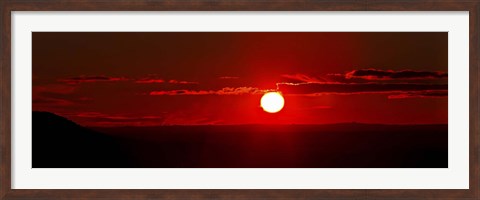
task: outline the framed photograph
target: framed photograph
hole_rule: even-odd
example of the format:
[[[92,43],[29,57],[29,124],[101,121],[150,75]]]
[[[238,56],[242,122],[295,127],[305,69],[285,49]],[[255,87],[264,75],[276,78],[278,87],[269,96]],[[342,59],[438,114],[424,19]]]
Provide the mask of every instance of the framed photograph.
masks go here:
[[[1,199],[324,199],[480,199],[479,180],[479,23],[480,1],[259,1],[196,1],[1,1],[1,126]]]

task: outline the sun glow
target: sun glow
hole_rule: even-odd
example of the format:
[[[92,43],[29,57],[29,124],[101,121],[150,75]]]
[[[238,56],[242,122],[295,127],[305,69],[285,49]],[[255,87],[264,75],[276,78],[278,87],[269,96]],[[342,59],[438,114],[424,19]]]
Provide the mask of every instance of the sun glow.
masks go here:
[[[263,95],[260,101],[261,105],[261,106],[265,112],[272,113],[276,113],[280,111],[284,106],[284,99],[282,95],[278,92],[268,92]]]

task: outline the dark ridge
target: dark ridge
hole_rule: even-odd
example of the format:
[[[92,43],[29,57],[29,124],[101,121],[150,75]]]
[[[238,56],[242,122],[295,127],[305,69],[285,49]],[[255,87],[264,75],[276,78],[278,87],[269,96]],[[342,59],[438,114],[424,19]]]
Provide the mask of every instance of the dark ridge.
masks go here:
[[[95,167],[103,168],[104,167],[128,167],[128,164],[121,160],[127,160],[120,157],[124,154],[116,140],[112,137],[83,127],[63,117],[47,112],[34,112],[32,114],[33,129],[32,134],[33,161],[32,162],[33,168],[53,168],[76,167],[82,168]]]
[[[174,126],[85,128],[55,114],[43,112],[33,112],[33,167],[46,168],[99,168],[103,167],[124,168],[320,168],[448,168],[448,124],[416,125],[389,125],[352,123],[317,125],[236,125]]]

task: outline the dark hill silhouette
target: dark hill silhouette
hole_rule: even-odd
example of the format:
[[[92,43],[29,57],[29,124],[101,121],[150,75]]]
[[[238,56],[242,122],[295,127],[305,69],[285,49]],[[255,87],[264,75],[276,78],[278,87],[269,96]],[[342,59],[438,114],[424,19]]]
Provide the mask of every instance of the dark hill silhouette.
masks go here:
[[[448,167],[448,125],[383,125],[353,123],[318,125],[216,125],[182,126],[132,127],[82,127],[62,117],[50,113],[33,112],[33,167],[112,167],[165,168],[305,168],[441,168]]]
[[[82,168],[95,167],[129,167],[125,159],[121,157],[124,155],[120,146],[114,138],[110,136],[87,129],[67,119],[51,113],[45,112],[33,112],[32,116],[33,120],[33,129],[32,134],[33,142],[33,168],[53,168],[76,167]]]

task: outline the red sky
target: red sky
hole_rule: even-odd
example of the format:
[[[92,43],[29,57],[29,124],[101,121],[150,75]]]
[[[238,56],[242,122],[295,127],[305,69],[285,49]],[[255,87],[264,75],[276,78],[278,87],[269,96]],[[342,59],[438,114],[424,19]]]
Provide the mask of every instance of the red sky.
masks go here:
[[[296,32],[280,33],[177,32],[151,33],[62,33],[33,32],[33,110],[53,112],[86,126],[138,126],[161,125],[226,124],[274,123],[297,124],[318,124],[347,122],[401,124],[447,123],[447,106],[448,32],[422,33],[300,33]],[[285,108],[277,114],[264,113],[259,104],[262,93],[276,89],[284,94]]]

